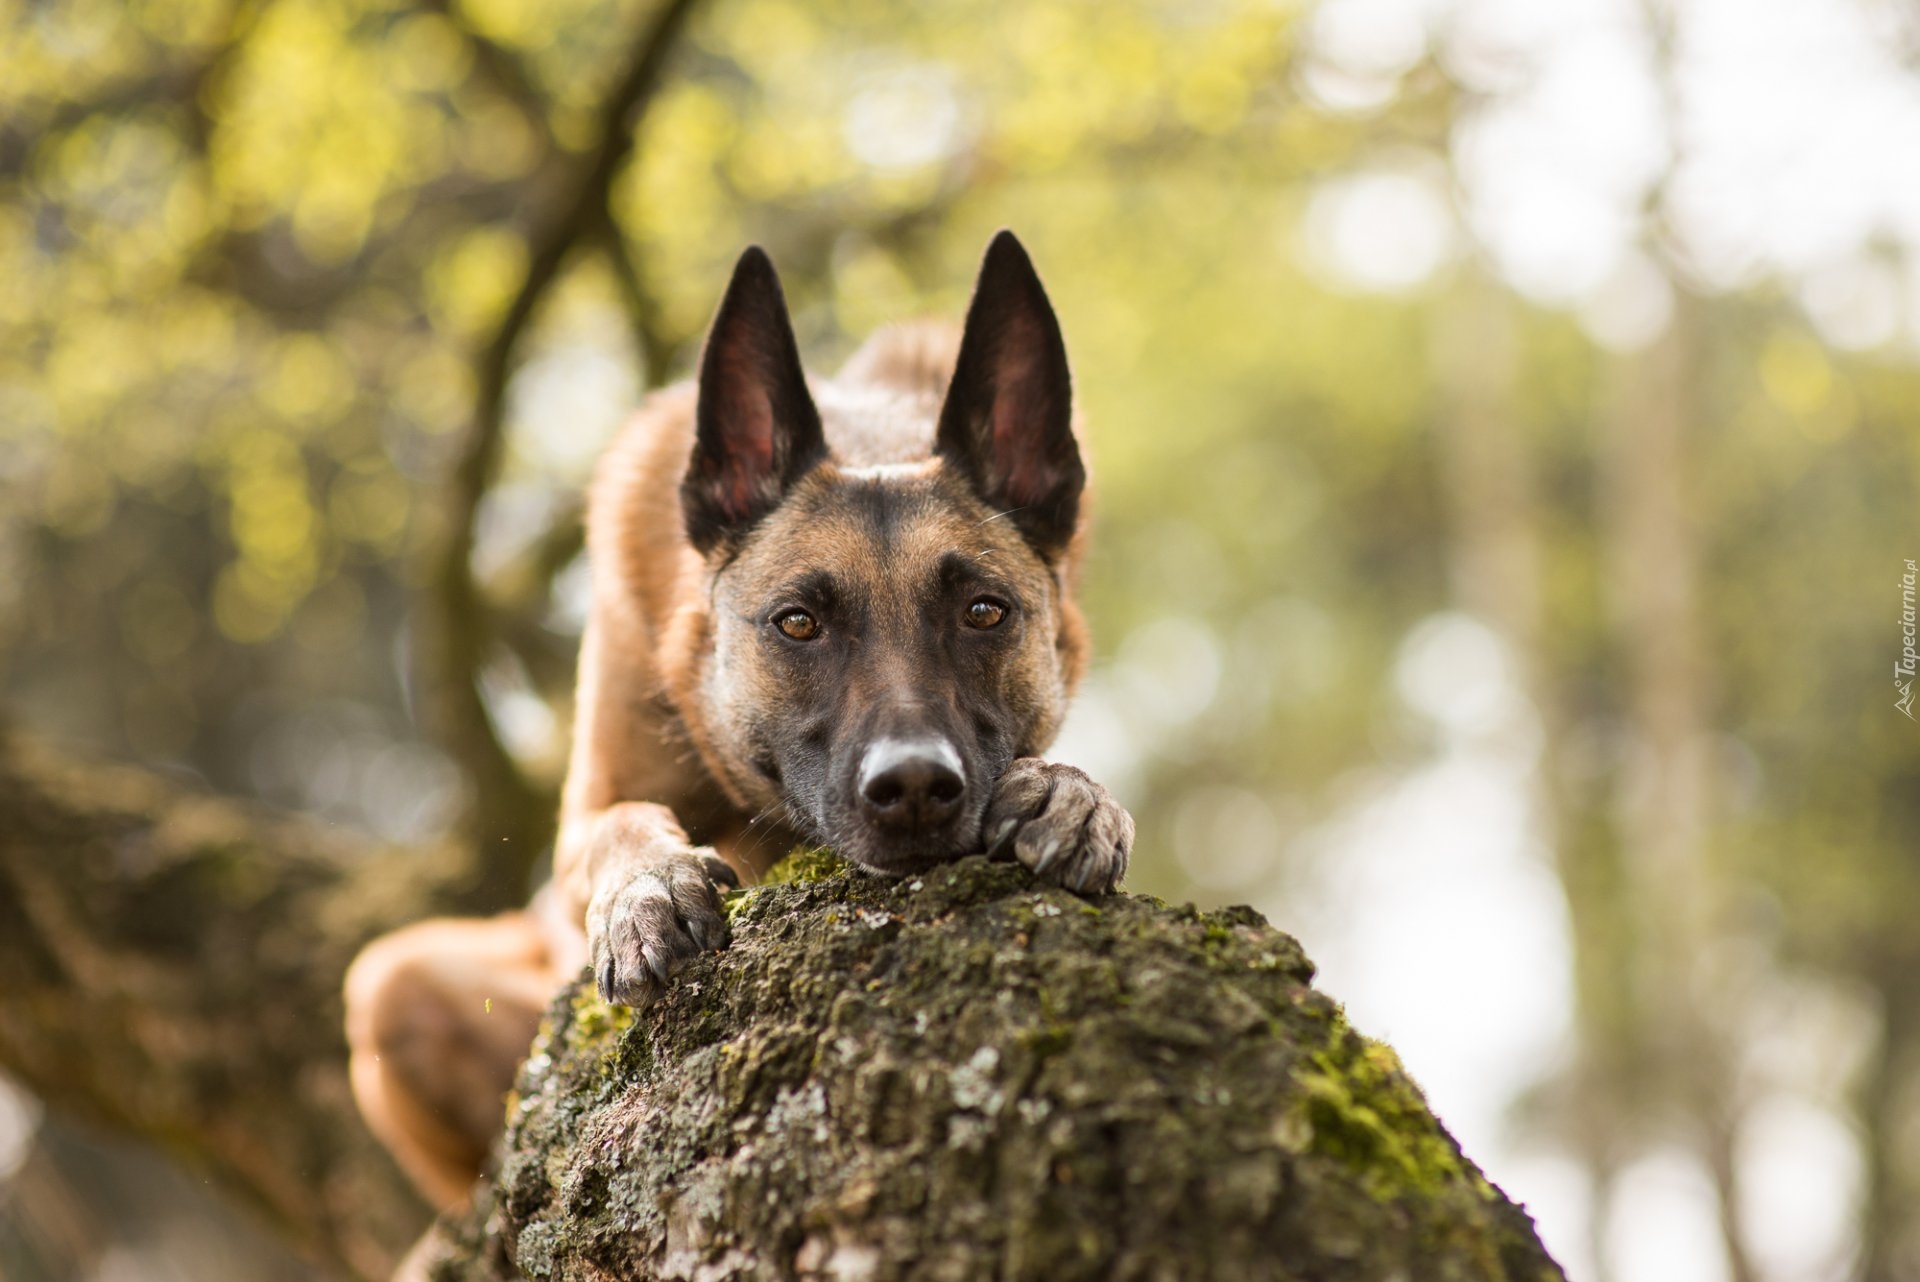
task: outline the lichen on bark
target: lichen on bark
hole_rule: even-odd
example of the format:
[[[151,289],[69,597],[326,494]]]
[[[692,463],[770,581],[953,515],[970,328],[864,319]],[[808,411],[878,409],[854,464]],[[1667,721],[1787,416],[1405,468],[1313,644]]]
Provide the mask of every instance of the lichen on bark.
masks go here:
[[[578,985],[557,998],[513,1095],[497,1170],[466,1217],[446,1226],[435,1278],[690,1279],[1513,1279],[1561,1278],[1524,1213],[1486,1181],[1433,1116],[1389,1048],[1356,1034],[1334,1001],[1309,985],[1313,969],[1297,944],[1244,907],[1208,913],[1125,894],[1092,901],[1036,884],[1023,869],[973,857],[900,882],[821,870],[744,893],[733,906],[733,947],[694,964],[657,1008],[628,1019]]]

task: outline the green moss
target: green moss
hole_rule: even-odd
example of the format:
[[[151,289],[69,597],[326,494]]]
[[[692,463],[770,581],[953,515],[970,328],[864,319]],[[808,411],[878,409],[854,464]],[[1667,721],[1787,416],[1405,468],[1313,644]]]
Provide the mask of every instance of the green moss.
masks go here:
[[[761,885],[809,884],[825,881],[847,870],[848,864],[836,854],[822,847],[798,846],[774,866],[762,880]]]
[[[1019,1035],[1018,1043],[1038,1059],[1047,1059],[1058,1055],[1069,1049],[1073,1043],[1071,1030],[1062,1023],[1024,1031]]]
[[[585,985],[575,989],[570,997],[571,1017],[566,1028],[565,1039],[568,1050],[574,1054],[605,1049],[610,1041],[633,1025],[635,1015],[630,1008],[610,1005],[602,1000],[593,986]]]
[[[1336,1159],[1358,1174],[1369,1193],[1383,1202],[1412,1194],[1431,1195],[1461,1177],[1464,1169],[1456,1149],[1438,1126],[1392,1048],[1354,1032],[1337,1013],[1327,1047],[1310,1055],[1309,1067],[1295,1072],[1312,1130],[1311,1150]]]

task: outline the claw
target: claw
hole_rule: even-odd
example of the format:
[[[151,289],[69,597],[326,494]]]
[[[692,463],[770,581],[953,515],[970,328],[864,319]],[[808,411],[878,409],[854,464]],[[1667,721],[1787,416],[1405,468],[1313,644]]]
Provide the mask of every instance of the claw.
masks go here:
[[[660,957],[660,950],[651,944],[643,944],[638,955],[647,958],[647,968],[663,984],[674,976],[665,958]]]
[[[609,1003],[643,1007],[658,997],[688,961],[701,952],[722,951],[729,943],[729,928],[720,910],[719,886],[738,883],[734,874],[715,857],[688,850],[663,862],[637,869],[623,885],[607,888],[589,909],[594,975],[602,995]]]

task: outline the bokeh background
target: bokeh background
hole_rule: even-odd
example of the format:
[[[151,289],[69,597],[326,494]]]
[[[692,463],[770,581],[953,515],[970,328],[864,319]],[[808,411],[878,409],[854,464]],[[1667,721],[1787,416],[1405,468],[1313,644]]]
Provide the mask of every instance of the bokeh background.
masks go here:
[[[804,348],[824,371],[883,321],[960,310],[987,235],[1010,224],[1032,249],[1065,324],[1100,491],[1088,596],[1099,658],[1058,754],[1094,769],[1141,819],[1133,888],[1204,903],[1250,902],[1301,938],[1361,1028],[1392,1040],[1472,1157],[1537,1215],[1546,1241],[1581,1282],[1920,1279],[1920,728],[1896,708],[1903,576],[1920,543],[1920,8],[1894,0],[1022,0],[0,0],[0,715],[13,731],[103,759],[129,759],[404,844],[455,834],[537,850],[550,826],[583,607],[579,491],[597,451],[644,391],[685,375],[734,255],[757,240],[783,269]],[[75,1127],[0,1079],[0,1277],[111,1279],[307,1275],[160,1156]]]

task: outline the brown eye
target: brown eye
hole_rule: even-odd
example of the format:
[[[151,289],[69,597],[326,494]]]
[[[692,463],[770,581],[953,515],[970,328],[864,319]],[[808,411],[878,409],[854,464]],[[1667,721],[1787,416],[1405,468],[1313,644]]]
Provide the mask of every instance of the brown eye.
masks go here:
[[[989,598],[981,598],[971,603],[967,608],[965,617],[969,625],[977,629],[985,630],[994,628],[1003,621],[1007,613],[1007,608],[1000,603]]]
[[[803,610],[791,610],[782,614],[775,619],[775,625],[786,637],[798,641],[806,641],[814,638],[819,633],[819,625],[814,616]]]

